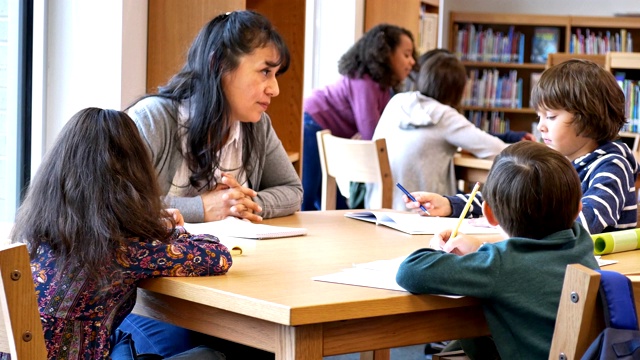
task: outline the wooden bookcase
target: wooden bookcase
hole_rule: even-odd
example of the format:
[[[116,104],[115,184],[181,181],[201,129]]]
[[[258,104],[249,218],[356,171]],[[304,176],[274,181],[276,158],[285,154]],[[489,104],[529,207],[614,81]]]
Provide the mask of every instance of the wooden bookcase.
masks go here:
[[[490,106],[462,106],[460,111],[485,111],[501,113],[510,120],[510,130],[517,130],[532,131],[531,125],[537,118],[535,110],[529,107],[530,93],[532,83],[531,74],[543,72],[547,64],[531,63],[532,40],[535,29],[541,27],[550,27],[558,30],[558,52],[568,52],[571,48],[571,36],[579,29],[584,34],[588,28],[592,32],[617,32],[623,29],[632,34],[634,41],[633,52],[640,52],[640,21],[636,18],[628,17],[581,17],[546,15],[505,14],[493,13],[473,13],[451,12],[449,24],[450,28],[449,49],[455,53],[458,30],[471,24],[477,27],[482,26],[483,31],[490,28],[495,32],[507,34],[512,26],[516,31],[524,35],[523,51],[521,55],[522,60],[517,62],[473,61],[464,60],[463,63],[468,70],[492,70],[496,68],[501,77],[513,70],[517,70],[517,77],[522,80],[521,106],[517,108],[494,107]]]
[[[268,17],[285,39],[291,54],[291,64],[287,72],[278,78],[280,92],[279,96],[273,99],[268,111],[275,129],[298,172],[300,171],[300,156],[302,149],[302,117],[304,61],[305,19],[306,1],[272,0],[267,1],[257,0],[149,0],[147,67],[147,93],[154,93],[158,86],[165,84],[173,74],[179,71],[185,60],[188,48],[202,26],[213,17],[228,11],[248,9],[256,11]]]
[[[629,118],[629,127],[620,134],[622,138],[626,138],[628,144],[633,150],[637,151],[640,144],[640,119],[638,105],[640,101],[637,97],[629,94],[640,86],[640,52],[635,52],[631,53],[625,52],[611,52],[606,54],[605,61],[605,67],[615,75],[619,72],[624,72],[624,77],[635,82],[635,85],[622,83],[625,94],[629,100],[633,99],[635,105],[628,106]]]
[[[381,23],[387,23],[400,26],[410,31],[414,37],[416,48],[420,54],[421,53],[436,47],[437,43],[438,16],[440,4],[440,0],[398,0],[394,1],[384,0],[365,0],[364,28],[364,32]],[[420,45],[423,36],[429,37],[428,43],[433,45],[428,48],[422,47]],[[429,14],[431,20],[421,18],[422,11]],[[435,18],[435,24],[432,22]]]

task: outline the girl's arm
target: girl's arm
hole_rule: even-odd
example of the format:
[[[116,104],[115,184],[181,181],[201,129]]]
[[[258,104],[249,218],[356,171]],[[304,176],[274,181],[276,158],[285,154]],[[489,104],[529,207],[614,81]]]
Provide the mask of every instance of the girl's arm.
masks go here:
[[[120,249],[117,260],[124,268],[133,269],[141,273],[143,278],[167,276],[194,276],[217,275],[225,274],[232,265],[232,257],[227,247],[219,242],[218,238],[209,234],[194,235],[190,234],[182,227],[176,227],[169,244],[155,241],[134,240]]]
[[[479,158],[492,158],[499,154],[504,149],[509,146],[498,138],[485,132],[477,127],[466,118],[460,114],[453,108],[449,108],[441,120],[446,130],[443,135],[448,143],[461,148],[469,152]]]
[[[367,140],[371,140],[382,113],[384,109],[391,97],[390,89],[381,89],[379,84],[367,77],[360,79],[352,79],[347,83],[350,84],[349,95],[351,108],[357,129],[360,134],[362,139]]]

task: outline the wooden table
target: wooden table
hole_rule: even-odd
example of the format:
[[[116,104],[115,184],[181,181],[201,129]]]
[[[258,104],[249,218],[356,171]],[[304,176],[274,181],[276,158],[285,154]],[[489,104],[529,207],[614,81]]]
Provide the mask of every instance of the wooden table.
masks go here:
[[[325,356],[382,349],[375,353],[375,359],[389,359],[389,348],[489,334],[478,300],[471,298],[454,299],[428,295],[413,295],[403,292],[313,281],[312,277],[336,272],[358,263],[407,255],[415,249],[426,246],[430,236],[412,236],[381,226],[345,218],[342,211],[301,212],[288,217],[264,221],[270,224],[309,228],[308,236],[283,239],[257,241],[256,247],[235,258],[229,273],[223,276],[192,278],[160,278],[144,282],[139,291],[135,312],[215,336],[276,353],[276,359],[301,359],[318,360]]]
[[[354,264],[407,255],[414,250],[427,245],[431,235],[412,236],[381,226],[346,218],[343,211],[303,212],[287,217],[264,221],[269,224],[309,228],[308,236],[258,241],[241,256],[235,257],[231,270],[224,276],[192,278],[163,278],[146,281],[141,286],[135,312],[215,336],[276,353],[277,360],[300,359],[318,360],[325,356],[381,349],[361,358],[389,359],[389,348],[490,334],[478,300],[471,298],[454,299],[427,295],[412,295],[403,292],[313,281],[312,277],[337,272]],[[640,274],[640,250],[603,256],[621,262],[603,268],[627,274]],[[634,290],[640,295],[640,287]]]
[[[475,182],[485,183],[489,171],[493,162],[491,159],[480,159],[468,153],[463,152],[454,154],[454,166],[456,175],[456,179],[465,181],[465,192],[470,192],[470,188],[467,191],[466,187],[472,188]]]
[[[629,276],[636,275],[640,275],[640,250],[633,251],[629,251],[612,254],[604,255],[603,254],[602,259],[611,260],[617,260],[618,263],[601,267],[603,271],[604,270],[609,270],[619,272],[625,275]]]

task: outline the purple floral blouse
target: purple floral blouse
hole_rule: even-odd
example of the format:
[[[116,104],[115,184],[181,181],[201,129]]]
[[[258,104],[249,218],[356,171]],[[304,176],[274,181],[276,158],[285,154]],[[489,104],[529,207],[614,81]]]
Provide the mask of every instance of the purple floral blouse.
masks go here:
[[[49,248],[41,247],[31,264],[48,353],[50,359],[108,359],[111,347],[110,336],[133,308],[136,300],[136,291],[139,281],[149,278],[165,276],[196,276],[217,275],[226,273],[233,263],[228,249],[213,235],[191,235],[183,227],[177,227],[170,244],[164,244],[158,241],[149,241],[134,239],[117,250],[117,263],[104,271],[109,278],[109,286],[99,288],[95,281],[88,280],[84,271],[78,272],[66,271],[60,274],[55,271],[56,259]]]

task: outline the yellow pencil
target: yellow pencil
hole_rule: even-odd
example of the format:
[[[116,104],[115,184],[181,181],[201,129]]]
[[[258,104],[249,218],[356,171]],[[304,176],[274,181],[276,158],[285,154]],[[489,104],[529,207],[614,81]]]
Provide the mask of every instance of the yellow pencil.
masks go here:
[[[453,230],[451,235],[450,238],[453,238],[457,236],[460,227],[462,223],[465,218],[470,207],[480,186],[480,182],[476,182],[469,198],[459,218],[459,220],[456,226]]]

